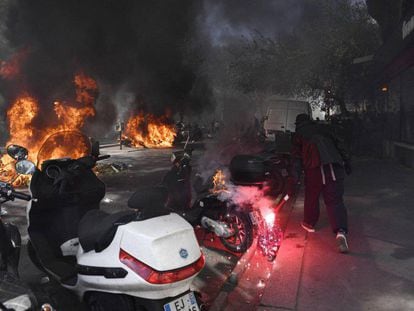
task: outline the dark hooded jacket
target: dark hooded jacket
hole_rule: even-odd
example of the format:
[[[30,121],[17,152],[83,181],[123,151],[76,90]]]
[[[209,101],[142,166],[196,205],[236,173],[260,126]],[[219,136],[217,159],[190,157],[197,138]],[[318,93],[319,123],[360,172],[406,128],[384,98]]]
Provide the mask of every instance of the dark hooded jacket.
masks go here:
[[[296,172],[299,166],[305,170],[320,167],[326,164],[335,164],[343,166],[345,163],[350,161],[350,156],[343,140],[337,134],[334,127],[324,124],[318,124],[309,120],[297,124],[295,133],[292,138],[292,147],[291,152],[293,160],[296,160]]]

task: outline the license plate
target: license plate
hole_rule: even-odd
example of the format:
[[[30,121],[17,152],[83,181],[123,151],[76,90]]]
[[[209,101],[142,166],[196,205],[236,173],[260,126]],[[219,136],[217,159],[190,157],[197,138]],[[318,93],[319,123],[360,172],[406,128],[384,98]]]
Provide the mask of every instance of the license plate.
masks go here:
[[[170,303],[164,305],[164,311],[200,311],[195,296],[193,292],[191,292],[187,294],[183,296],[182,296],[175,300],[170,302]]]
[[[260,215],[258,211],[251,211],[249,214],[251,220],[253,224],[253,225],[257,226],[259,222],[260,216]]]

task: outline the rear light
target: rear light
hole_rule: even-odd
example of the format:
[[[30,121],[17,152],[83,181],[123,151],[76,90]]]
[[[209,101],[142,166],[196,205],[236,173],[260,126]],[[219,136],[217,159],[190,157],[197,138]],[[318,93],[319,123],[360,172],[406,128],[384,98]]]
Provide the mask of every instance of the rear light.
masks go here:
[[[154,284],[167,284],[177,282],[183,280],[192,276],[200,271],[204,267],[205,261],[203,253],[198,260],[191,264],[182,268],[166,271],[158,271],[143,263],[128,253],[121,249],[119,255],[120,261],[148,282]]]

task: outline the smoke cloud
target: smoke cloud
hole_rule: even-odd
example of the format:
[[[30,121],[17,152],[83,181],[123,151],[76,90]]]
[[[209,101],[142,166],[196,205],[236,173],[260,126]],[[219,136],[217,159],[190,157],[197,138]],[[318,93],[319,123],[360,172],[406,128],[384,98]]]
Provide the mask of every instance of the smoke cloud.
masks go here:
[[[301,15],[303,10],[303,1],[258,0],[257,1],[239,0],[230,0],[226,1],[214,0],[206,0],[204,3],[204,9],[203,22],[207,31],[210,35],[213,44],[222,45],[242,36],[249,38],[253,33],[257,32],[266,37],[274,37],[292,31]]]
[[[204,95],[199,95],[206,90],[206,83],[198,72],[198,65],[193,54],[198,52],[191,48],[199,5],[191,0],[76,0],[66,1],[44,0],[15,0],[1,6],[0,11],[5,18],[1,28],[0,42],[2,46],[0,52],[5,52],[6,41],[9,49],[15,52],[24,51],[26,56],[20,67],[20,80],[11,82],[1,81],[2,95],[9,101],[24,89],[37,98],[43,106],[50,106],[56,98],[66,100],[74,97],[73,75],[81,71],[97,80],[100,90],[100,94],[97,106],[100,115],[94,123],[112,124],[119,110],[125,110],[124,105],[134,109],[143,108],[154,114],[164,114],[167,107],[171,112],[188,111],[199,111],[210,104]],[[119,101],[123,96],[118,96],[121,91],[128,95],[128,102]]]

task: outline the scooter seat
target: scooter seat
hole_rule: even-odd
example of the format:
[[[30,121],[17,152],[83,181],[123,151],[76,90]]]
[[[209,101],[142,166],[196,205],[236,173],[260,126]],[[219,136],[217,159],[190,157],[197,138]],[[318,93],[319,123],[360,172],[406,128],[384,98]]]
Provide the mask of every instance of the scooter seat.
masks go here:
[[[168,192],[166,188],[161,186],[156,187],[150,187],[136,191],[131,197],[128,201],[128,206],[133,209],[137,210],[139,213],[139,220],[143,220],[160,216],[167,215],[171,212],[166,207],[168,196]]]
[[[109,214],[100,210],[91,210],[84,215],[79,224],[79,241],[84,251],[87,252],[93,250],[100,252],[110,245],[115,235],[118,226],[121,225],[126,224],[137,219],[137,213],[131,210],[118,212],[113,214]]]

